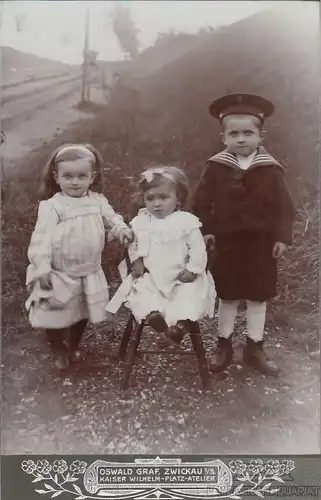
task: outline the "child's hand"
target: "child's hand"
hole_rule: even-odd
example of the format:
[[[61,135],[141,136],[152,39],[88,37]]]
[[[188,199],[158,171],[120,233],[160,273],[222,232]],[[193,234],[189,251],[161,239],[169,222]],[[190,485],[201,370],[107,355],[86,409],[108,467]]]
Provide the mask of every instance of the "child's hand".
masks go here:
[[[215,236],[212,234],[206,234],[208,235],[204,235],[203,239],[207,249],[210,251],[213,251],[215,246]]]
[[[137,258],[132,264],[132,275],[134,279],[136,279],[144,275],[144,264],[142,259],[141,258]]]
[[[280,258],[284,254],[288,247],[288,245],[282,242],[276,242],[273,247],[272,256],[276,259]]]
[[[65,304],[60,301],[54,297],[49,297],[46,299],[41,299],[41,301],[45,302],[50,310],[60,310],[65,308]]]
[[[127,248],[129,245],[134,239],[134,233],[131,229],[127,229],[123,231],[120,237],[120,240],[123,245]]]
[[[52,290],[51,272],[50,272],[43,275],[38,278],[40,286],[41,289],[46,290]]]
[[[195,281],[197,277],[197,274],[191,272],[186,269],[185,269],[179,273],[178,278],[182,283],[190,283]]]

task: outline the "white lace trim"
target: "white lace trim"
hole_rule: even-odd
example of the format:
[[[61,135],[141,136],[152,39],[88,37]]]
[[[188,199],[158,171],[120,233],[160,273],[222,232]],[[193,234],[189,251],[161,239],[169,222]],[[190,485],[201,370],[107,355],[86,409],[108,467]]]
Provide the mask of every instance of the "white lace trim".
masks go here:
[[[198,218],[189,212],[179,211],[173,213],[163,219],[157,219],[148,213],[146,209],[142,209],[134,219],[131,224],[136,236],[138,240],[148,238],[150,241],[162,243],[167,243],[171,241],[179,241],[192,232],[192,230],[199,229],[202,225]]]

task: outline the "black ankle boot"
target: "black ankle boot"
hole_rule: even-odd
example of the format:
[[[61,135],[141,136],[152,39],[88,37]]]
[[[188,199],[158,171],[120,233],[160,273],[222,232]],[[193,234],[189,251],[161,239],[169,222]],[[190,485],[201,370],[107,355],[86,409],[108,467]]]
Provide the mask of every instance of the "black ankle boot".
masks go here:
[[[157,311],[153,311],[146,317],[146,321],[156,332],[161,333],[166,332],[168,327],[166,322],[163,316]]]
[[[266,375],[275,376],[279,374],[280,370],[273,361],[269,360],[266,354],[263,349],[263,341],[254,342],[251,338],[247,337],[247,344],[244,348],[243,353],[243,360],[246,365],[251,367]]]
[[[193,332],[195,329],[195,322],[194,322],[190,320],[181,320],[177,322],[176,326],[168,328],[166,332],[165,332],[167,337],[171,340],[178,344],[180,344],[182,341],[185,335],[189,332]]]
[[[185,328],[181,325],[176,325],[175,327],[171,327],[167,329],[165,333],[167,337],[167,338],[176,343],[179,344],[181,343],[186,333]]]
[[[233,357],[233,349],[232,344],[231,337],[227,339],[219,336],[216,350],[214,354],[210,360],[209,367],[210,371],[214,373],[218,373],[224,371],[225,369],[230,363]]]

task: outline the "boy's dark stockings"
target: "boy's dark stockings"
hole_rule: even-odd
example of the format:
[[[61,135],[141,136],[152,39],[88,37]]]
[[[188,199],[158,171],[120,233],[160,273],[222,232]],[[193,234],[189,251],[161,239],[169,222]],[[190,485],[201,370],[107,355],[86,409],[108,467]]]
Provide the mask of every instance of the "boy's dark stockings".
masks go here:
[[[219,337],[218,340],[217,347],[215,352],[211,358],[210,363],[210,371],[213,373],[219,373],[225,370],[231,362],[233,357],[232,337],[227,338]]]
[[[77,349],[88,322],[88,319],[84,319],[80,321],[67,328],[59,329],[48,329],[46,330],[49,343],[54,354],[58,356],[75,352]],[[65,338],[67,335],[67,346],[65,343]]]

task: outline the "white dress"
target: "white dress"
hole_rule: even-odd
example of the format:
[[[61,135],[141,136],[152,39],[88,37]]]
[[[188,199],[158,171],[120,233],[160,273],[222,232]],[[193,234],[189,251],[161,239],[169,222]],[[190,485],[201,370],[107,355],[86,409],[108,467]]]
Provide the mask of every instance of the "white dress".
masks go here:
[[[158,311],[163,315],[168,326],[173,326],[180,320],[188,319],[193,321],[197,321],[206,316],[213,317],[216,294],[213,279],[210,273],[206,271],[207,259],[206,249],[200,229],[201,225],[199,219],[190,213],[182,211],[176,211],[163,219],[156,218],[143,208],[132,221],[131,225],[136,238],[129,248],[129,255],[132,262],[142,256],[145,267],[149,272],[134,281],[131,276],[127,277],[105,309],[110,312],[115,313],[122,301],[133,313],[137,321],[142,321],[151,311]],[[178,278],[179,273],[185,269],[199,275],[193,283],[182,283]]]
[[[105,242],[105,229],[109,229],[112,236],[119,237],[127,227],[120,215],[116,214],[105,197],[101,194],[89,191],[85,196],[78,198],[69,197],[61,192],[56,193],[51,199],[40,202],[37,221],[28,250],[28,256],[30,263],[27,270],[26,285],[33,290],[26,303],[26,307],[29,312],[29,319],[32,326],[42,328],[62,328],[67,327],[85,318],[94,323],[106,320],[105,306],[109,299],[108,285],[101,264],[101,255]],[[53,290],[47,291],[41,290],[37,278],[48,272],[52,272]]]

